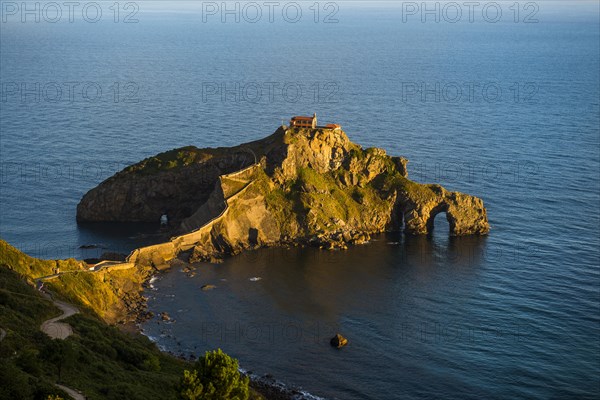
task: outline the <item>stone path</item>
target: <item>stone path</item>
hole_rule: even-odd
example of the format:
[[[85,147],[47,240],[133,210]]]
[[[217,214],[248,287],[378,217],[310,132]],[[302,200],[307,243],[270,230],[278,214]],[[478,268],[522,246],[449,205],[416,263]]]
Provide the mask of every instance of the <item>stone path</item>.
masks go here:
[[[64,319],[79,312],[77,308],[67,303],[60,301],[52,300],[55,305],[63,311],[63,314],[57,317],[44,321],[41,326],[40,329],[49,336],[54,339],[65,339],[73,333],[71,326],[66,323],[58,322]]]
[[[91,268],[74,270],[63,271],[58,273],[36,278],[34,279],[38,282],[42,282],[57,278],[61,276],[66,274],[81,273],[95,273],[103,270],[116,269],[126,269],[133,268],[136,264],[132,263],[117,261],[112,261],[104,260],[95,265]]]

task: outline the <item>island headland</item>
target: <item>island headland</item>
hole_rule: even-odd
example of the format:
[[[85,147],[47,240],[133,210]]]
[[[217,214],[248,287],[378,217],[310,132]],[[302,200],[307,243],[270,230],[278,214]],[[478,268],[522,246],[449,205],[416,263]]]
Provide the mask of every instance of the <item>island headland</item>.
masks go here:
[[[382,148],[364,148],[351,141],[338,124],[318,125],[314,117],[293,117],[289,126],[281,126],[271,135],[263,139],[233,147],[199,149],[192,146],[171,150],[146,159],[121,171],[84,195],[77,207],[77,221],[157,222],[162,215],[167,215],[176,235],[168,242],[134,251],[128,258],[129,262],[162,265],[183,252],[189,251],[189,262],[205,261],[216,262],[245,250],[282,245],[315,245],[325,248],[334,249],[367,242],[373,233],[404,231],[408,234],[419,235],[431,233],[435,216],[444,212],[449,223],[450,235],[485,235],[490,228],[482,199],[464,193],[449,191],[436,184],[421,184],[408,179],[407,160],[402,157],[388,156]]]

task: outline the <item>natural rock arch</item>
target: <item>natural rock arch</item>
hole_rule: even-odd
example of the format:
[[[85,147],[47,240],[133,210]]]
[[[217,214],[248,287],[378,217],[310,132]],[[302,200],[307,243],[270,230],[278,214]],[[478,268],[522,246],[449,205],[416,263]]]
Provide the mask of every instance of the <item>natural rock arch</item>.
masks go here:
[[[453,219],[448,212],[448,204],[442,203],[436,207],[432,210],[431,210],[429,218],[426,223],[427,233],[429,235],[433,234],[434,228],[435,219],[438,215],[443,214],[448,222],[450,235],[454,231],[453,224]]]
[[[457,236],[475,234],[486,234],[489,230],[489,225],[487,221],[487,213],[480,198],[456,192],[447,191],[437,185],[430,185],[437,195],[426,198],[412,198],[408,196],[399,195],[394,214],[398,216],[403,215],[405,233],[416,235],[428,234],[432,232],[434,220],[437,215],[444,212],[449,225],[450,235]],[[399,221],[403,220],[395,217]]]

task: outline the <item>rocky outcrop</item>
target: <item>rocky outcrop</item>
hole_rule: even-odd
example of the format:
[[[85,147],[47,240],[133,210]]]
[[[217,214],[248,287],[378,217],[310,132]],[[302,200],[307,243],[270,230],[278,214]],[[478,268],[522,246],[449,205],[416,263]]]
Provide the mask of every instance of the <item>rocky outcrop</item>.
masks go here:
[[[347,345],[348,343],[348,339],[347,339],[340,334],[338,333],[330,340],[330,344],[332,347],[341,348]]]
[[[167,214],[172,221],[179,221],[191,216],[208,198],[218,181],[220,175],[235,171],[252,163],[251,155],[235,148],[221,149],[198,149],[193,146],[169,151],[144,160],[123,170],[86,193],[77,207],[77,222],[158,222],[162,214]]]
[[[398,209],[397,214],[403,215],[406,231],[412,234],[426,234],[432,232],[434,219],[439,213],[445,213],[449,224],[451,234],[455,236],[469,235],[474,234],[481,235],[489,233],[489,225],[486,210],[481,199],[476,197],[457,192],[449,192],[439,185],[424,185],[432,192],[427,196],[414,196],[414,193],[400,190],[396,206]]]
[[[224,256],[238,253],[243,250],[266,246],[307,244],[333,249],[368,242],[372,233],[403,230],[408,234],[426,234],[432,232],[435,215],[445,213],[449,223],[451,235],[486,234],[489,230],[486,211],[481,199],[462,193],[448,191],[438,185],[419,184],[408,179],[406,158],[388,156],[384,150],[374,148],[364,149],[350,141],[343,131],[324,129],[286,129],[282,127],[265,139],[228,149],[183,149],[171,151],[132,166],[104,182],[84,196],[78,207],[78,220],[157,220],[161,210],[176,210],[174,215],[181,220],[181,235],[164,244],[137,250],[130,262],[148,262],[156,266],[168,261],[181,251],[192,250],[190,260],[218,262]],[[165,169],[156,167],[156,159],[162,163],[179,154],[194,153],[194,158]],[[158,196],[159,188],[170,187],[175,182],[169,197]],[[195,174],[207,172],[202,181]]]

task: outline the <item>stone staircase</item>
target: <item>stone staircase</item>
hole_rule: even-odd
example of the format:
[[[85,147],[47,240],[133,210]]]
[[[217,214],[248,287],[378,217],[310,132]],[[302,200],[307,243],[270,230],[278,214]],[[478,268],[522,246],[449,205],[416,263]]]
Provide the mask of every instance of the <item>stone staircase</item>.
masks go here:
[[[252,166],[230,174],[220,176],[215,188],[205,203],[200,206],[196,212],[182,222],[180,226],[182,232],[191,232],[203,226],[213,219],[222,214],[227,208],[227,200],[241,191],[252,181],[251,175],[248,175],[248,171],[251,171],[256,165]]]
[[[182,221],[179,229],[183,232],[190,232],[204,225],[216,216],[221,214],[226,208],[225,198],[223,195],[222,190],[216,190],[217,186],[211,195],[204,204],[201,205],[194,214]]]
[[[119,269],[142,263],[149,263],[159,268],[165,265],[167,261],[177,256],[178,252],[189,250],[198,242],[206,239],[206,235],[210,235],[213,224],[217,222],[225,215],[229,208],[228,201],[232,201],[254,182],[254,173],[259,164],[253,164],[247,168],[230,174],[221,176],[209,198],[192,216],[182,222],[180,227],[184,233],[171,239],[167,242],[135,249],[127,258],[127,262],[117,265],[110,265],[105,269]]]
[[[253,176],[254,170],[260,164],[254,164],[249,167],[231,174],[221,176],[209,198],[192,216],[182,222],[181,227],[187,233],[173,238],[167,242],[135,249],[130,253],[125,262],[107,261],[102,261],[94,266],[93,269],[86,269],[74,270],[37,278],[36,281],[43,282],[58,278],[65,274],[72,273],[97,273],[134,268],[138,263],[150,263],[158,268],[165,265],[167,261],[175,257],[181,251],[190,249],[204,235],[209,234],[212,225],[222,217],[228,209],[227,201],[238,195],[254,181]]]

